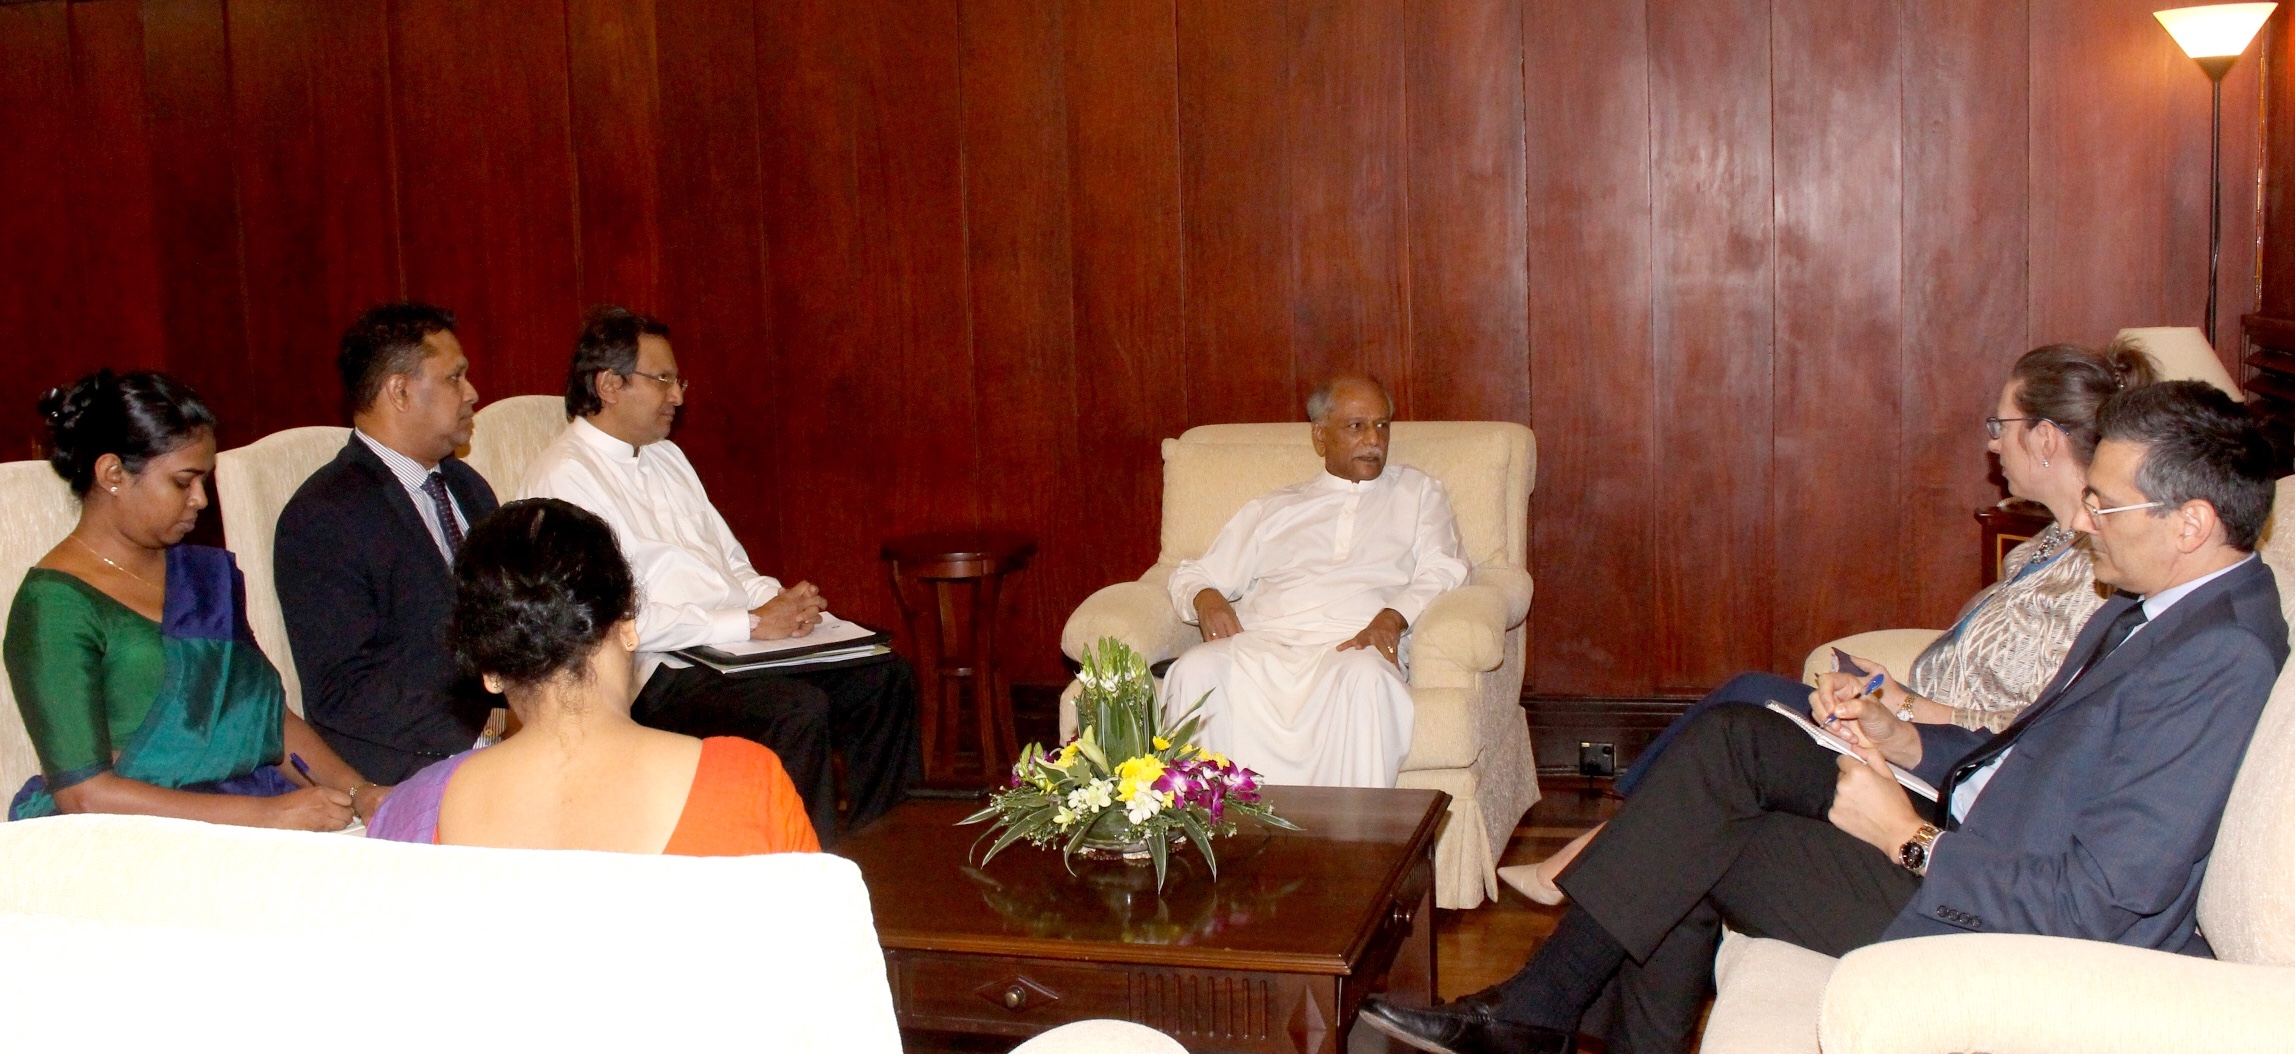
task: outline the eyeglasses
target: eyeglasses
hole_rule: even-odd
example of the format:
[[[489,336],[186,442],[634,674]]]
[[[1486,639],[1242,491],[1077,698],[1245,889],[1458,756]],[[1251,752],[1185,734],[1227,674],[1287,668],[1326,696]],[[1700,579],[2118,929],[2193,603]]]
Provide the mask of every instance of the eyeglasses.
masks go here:
[[[2052,420],[2040,417],[2017,417],[2013,418],[1987,417],[1985,421],[1985,429],[1990,439],[1998,440],[2003,434],[2005,424],[2020,422],[2029,422],[2036,425],[2040,423],[2055,424]]]
[[[676,375],[661,375],[632,370],[630,375],[635,376],[645,377],[667,386],[675,388],[681,394],[690,389],[692,381]]]
[[[2157,501],[2151,501],[2108,508],[2100,508],[2098,499],[2093,494],[2083,496],[2081,504],[2090,517],[2100,517],[2126,511],[2164,506],[2168,503]]]

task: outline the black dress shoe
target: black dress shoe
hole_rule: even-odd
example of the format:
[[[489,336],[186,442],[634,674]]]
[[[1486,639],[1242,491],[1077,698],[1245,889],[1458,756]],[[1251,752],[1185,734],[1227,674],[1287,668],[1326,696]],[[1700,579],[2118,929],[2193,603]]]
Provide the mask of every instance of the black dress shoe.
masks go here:
[[[1363,1005],[1358,1019],[1393,1039],[1430,1054],[1571,1054],[1576,1049],[1574,1034],[1502,1020],[1492,1014],[1496,1001],[1488,991],[1429,1008],[1412,1008],[1395,1005],[1381,996],[1371,996]]]

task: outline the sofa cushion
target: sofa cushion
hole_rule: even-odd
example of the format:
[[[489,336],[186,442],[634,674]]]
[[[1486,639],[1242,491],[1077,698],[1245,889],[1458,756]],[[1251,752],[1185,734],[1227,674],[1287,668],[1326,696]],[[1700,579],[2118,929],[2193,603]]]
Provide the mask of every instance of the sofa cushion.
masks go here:
[[[866,888],[852,862],[823,854],[698,858],[573,851],[513,850],[384,842],[340,835],[252,829],[142,816],[75,815],[0,824],[0,912],[258,937],[271,944],[284,971],[327,978],[350,1020],[369,1002],[415,1013],[459,992],[481,1007],[520,1008],[496,1001],[514,989],[559,997],[536,1011],[593,1021],[600,1035],[629,1035],[676,1006],[681,1035],[702,1027],[761,1049],[831,1052],[898,1052],[898,1031]],[[429,968],[404,988],[377,989],[406,975],[390,971],[344,979],[356,949],[419,947]],[[612,979],[617,999],[583,1001],[573,979]],[[458,976],[488,978],[486,990],[461,991],[430,976],[443,966]],[[125,969],[163,960],[129,955],[117,961]]]
[[[1727,931],[1715,963],[1716,1000],[1705,1026],[1699,1054],[1818,1054],[1818,1021],[1821,994],[1838,960],[1780,940],[1757,938]]]

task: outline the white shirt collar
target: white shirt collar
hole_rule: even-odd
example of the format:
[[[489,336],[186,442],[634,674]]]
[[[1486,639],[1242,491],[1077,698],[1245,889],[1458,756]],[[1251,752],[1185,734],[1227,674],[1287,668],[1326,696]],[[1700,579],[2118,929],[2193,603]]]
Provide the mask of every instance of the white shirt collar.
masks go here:
[[[352,434],[363,442],[392,472],[395,477],[410,491],[421,491],[435,468],[426,468],[418,461],[390,447],[355,427]]]
[[[2155,621],[2177,602],[2209,583],[2237,569],[2258,558],[2257,554],[2250,553],[2246,558],[2232,565],[2168,589],[2162,590],[2144,598],[2143,603],[2146,623]]]
[[[638,460],[642,449],[613,436],[591,423],[587,418],[576,416],[568,427],[578,439],[605,455],[625,464],[635,464]]]
[[[1345,491],[1360,491],[1367,490],[1393,476],[1392,465],[1383,469],[1380,475],[1371,480],[1357,482],[1340,477],[1330,472],[1327,468],[1321,471],[1317,480],[1319,486],[1329,489]]]

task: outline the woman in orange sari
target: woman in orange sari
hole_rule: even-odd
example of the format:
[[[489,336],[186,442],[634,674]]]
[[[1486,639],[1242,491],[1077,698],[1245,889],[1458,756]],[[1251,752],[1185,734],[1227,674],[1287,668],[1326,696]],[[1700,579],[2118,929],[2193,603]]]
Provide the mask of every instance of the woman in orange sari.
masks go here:
[[[516,848],[551,848],[709,856],[819,850],[802,801],[772,750],[732,736],[701,739],[641,727],[629,715],[635,695],[635,586],[610,527],[589,512],[553,498],[511,502],[472,528],[456,559],[457,594],[448,639],[460,665],[505,698],[524,727],[502,743],[437,762],[400,785],[368,825],[370,838]]]

